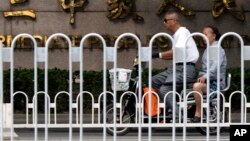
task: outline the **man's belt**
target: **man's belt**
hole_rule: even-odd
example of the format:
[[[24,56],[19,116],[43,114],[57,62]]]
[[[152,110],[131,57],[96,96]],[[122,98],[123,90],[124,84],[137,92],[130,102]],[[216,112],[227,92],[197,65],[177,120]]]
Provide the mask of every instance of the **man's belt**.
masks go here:
[[[182,62],[178,62],[180,63],[176,63],[176,66],[181,66],[185,64]],[[190,65],[195,66],[195,63],[189,62],[187,62],[186,65]]]

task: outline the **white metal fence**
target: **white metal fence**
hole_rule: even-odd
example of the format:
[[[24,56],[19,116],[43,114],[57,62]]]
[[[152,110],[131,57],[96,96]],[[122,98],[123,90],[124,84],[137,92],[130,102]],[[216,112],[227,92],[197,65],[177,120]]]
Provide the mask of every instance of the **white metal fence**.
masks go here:
[[[159,33],[153,36],[148,47],[142,47],[139,38],[135,35],[130,33],[126,33],[119,36],[116,41],[114,47],[107,47],[103,37],[99,34],[93,33],[88,34],[82,38],[79,47],[72,47],[70,39],[66,35],[59,33],[51,35],[47,41],[45,47],[38,47],[34,38],[28,34],[20,34],[14,38],[10,48],[3,48],[0,43],[0,113],[4,113],[0,115],[0,140],[3,141],[5,133],[3,131],[4,128],[10,128],[10,140],[14,141],[14,129],[21,128],[30,128],[34,129],[34,140],[38,141],[39,128],[44,128],[44,140],[49,140],[49,128],[69,128],[68,140],[72,140],[73,128],[79,128],[79,140],[83,140],[83,133],[85,128],[103,128],[103,140],[107,140],[107,130],[111,129],[115,133],[120,131],[120,129],[133,127],[138,129],[138,141],[142,140],[142,128],[148,128],[148,140],[152,140],[152,127],[167,127],[172,128],[172,140],[176,140],[176,128],[183,128],[183,140],[186,140],[187,132],[186,128],[193,127],[202,127],[206,135],[206,140],[210,140],[210,130],[215,126],[218,140],[220,140],[220,128],[229,126],[236,123],[244,124],[248,123],[247,118],[247,111],[250,107],[250,103],[247,100],[244,89],[244,61],[249,60],[250,47],[244,45],[242,38],[236,33],[229,32],[223,35],[219,41],[219,45],[221,45],[222,40],[229,35],[235,36],[239,39],[241,48],[241,89],[232,93],[229,98],[229,101],[226,101],[222,91],[210,92],[217,94],[218,99],[210,99],[210,94],[206,94],[207,100],[202,102],[203,112],[207,112],[206,120],[201,123],[191,123],[188,119],[188,106],[191,101],[189,99],[194,92],[187,91],[186,81],[186,77],[184,79],[183,93],[186,94],[183,98],[180,93],[176,92],[175,70],[174,73],[173,92],[174,92],[173,101],[179,96],[178,107],[173,106],[173,112],[177,108],[181,108],[179,115],[184,118],[176,119],[174,113],[172,120],[167,121],[167,116],[165,112],[161,115],[155,117],[156,121],[152,118],[148,118],[144,113],[144,98],[142,89],[138,89],[138,92],[127,91],[123,93],[117,102],[117,85],[113,86],[114,92],[107,91],[107,82],[110,81],[107,77],[107,72],[103,71],[103,91],[95,101],[93,94],[83,89],[83,85],[84,75],[80,73],[80,91],[75,102],[72,97],[73,87],[72,63],[79,63],[79,68],[80,72],[84,70],[83,55],[83,45],[85,40],[92,36],[98,37],[101,41],[103,45],[103,70],[111,69],[106,66],[110,61],[113,65],[114,72],[117,72],[117,47],[120,40],[127,36],[132,37],[136,40],[138,48],[137,50],[139,59],[138,82],[137,87],[142,88],[142,62],[147,62],[149,74],[148,81],[150,90],[152,86],[151,82],[152,74],[152,58],[151,58],[153,42],[157,37],[162,36],[169,38],[172,43],[173,47],[174,56],[179,56],[173,58],[173,68],[175,69],[175,61],[185,59],[185,49],[178,49],[174,47],[174,43],[172,37],[165,33]],[[68,78],[69,82],[68,91],[59,91],[52,101],[48,93],[48,63],[49,65],[48,50],[49,44],[52,39],[57,36],[64,38],[68,43],[69,71]],[[25,92],[19,91],[14,91],[14,49],[15,43],[22,35],[30,38],[34,45],[34,93],[32,102],[28,102],[28,96]],[[17,94],[25,96],[25,102],[26,114],[23,123],[14,124],[14,99]],[[122,115],[122,109],[124,109],[124,105],[123,101],[128,94],[132,94],[135,99],[135,113],[128,123],[123,123],[123,117],[118,115]],[[59,95],[67,95],[69,100],[68,122],[58,122],[57,103]],[[3,103],[3,95],[4,91],[3,84],[3,63],[10,63],[10,104]],[[234,96],[241,94],[240,121],[232,121],[231,103]],[[107,95],[111,95],[113,99],[113,113],[121,113],[119,114],[113,114],[113,121],[120,121],[118,122],[107,122],[108,113],[102,111],[108,111],[106,102],[107,100]],[[38,74],[37,70],[39,62],[44,65],[44,91],[38,91]],[[38,122],[40,116],[38,114],[38,95],[44,95],[44,122]],[[83,112],[83,97],[87,95],[91,97],[91,112],[86,116]],[[211,120],[210,112],[211,102],[216,107],[217,113],[222,113],[222,118],[220,114],[216,114],[214,119],[220,119],[213,122],[206,122]],[[193,33],[187,40],[193,36],[200,36],[208,42],[207,38],[202,33]],[[159,107],[165,111],[165,104],[159,102]],[[113,134],[113,140],[117,140],[117,134]],[[186,65],[184,65],[184,77],[186,74]],[[114,73],[114,78],[118,77],[118,73]],[[156,93],[149,91],[149,93],[152,93],[159,98]],[[218,78],[217,87],[218,89],[220,82]],[[9,119],[6,110],[10,112]],[[150,95],[149,104],[153,95]],[[118,80],[114,79],[114,85]],[[84,119],[88,119],[88,122],[84,122]],[[219,57],[219,54],[213,57]],[[153,108],[149,105],[149,109]],[[222,97],[222,104],[220,101]],[[146,118],[148,121],[144,122]],[[212,57],[209,53],[208,56]],[[220,71],[218,70],[218,76]]]

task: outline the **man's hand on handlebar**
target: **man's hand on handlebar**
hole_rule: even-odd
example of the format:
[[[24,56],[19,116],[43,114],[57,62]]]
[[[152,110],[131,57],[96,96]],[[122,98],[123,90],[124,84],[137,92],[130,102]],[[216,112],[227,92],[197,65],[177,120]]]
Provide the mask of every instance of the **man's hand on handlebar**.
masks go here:
[[[152,54],[152,58],[159,58],[160,56],[159,57],[159,52],[153,52]]]

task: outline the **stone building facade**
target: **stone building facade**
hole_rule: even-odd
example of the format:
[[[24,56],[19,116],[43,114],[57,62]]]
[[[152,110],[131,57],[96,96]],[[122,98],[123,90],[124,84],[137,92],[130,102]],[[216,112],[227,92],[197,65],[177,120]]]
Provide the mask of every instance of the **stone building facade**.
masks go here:
[[[160,32],[167,32],[163,25],[162,17],[157,15],[157,13],[164,0],[135,0],[135,4],[136,8],[134,12],[144,18],[144,23],[136,23],[131,16],[124,20],[111,21],[107,18],[108,10],[107,0],[89,0],[83,7],[75,8],[75,24],[69,24],[70,17],[70,13],[64,11],[59,0],[29,0],[29,1],[17,4],[10,4],[9,0],[0,0],[0,6],[1,17],[0,20],[0,35],[3,36],[12,35],[13,37],[21,33],[28,33],[32,35],[36,35],[49,36],[55,33],[63,33],[68,35],[83,36],[89,33],[94,32],[104,35],[119,36],[120,34],[128,32],[138,34],[144,46],[148,46],[148,42],[147,37]],[[245,21],[241,21],[237,19],[222,5],[225,8],[223,13],[219,17],[215,19],[211,13],[214,2],[223,0],[175,0],[176,4],[181,4],[195,13],[195,16],[185,16],[181,14],[180,16],[183,26],[187,27],[192,32],[201,32],[202,27],[206,25],[215,25],[220,29],[221,33],[234,32],[246,37],[250,36],[250,0],[233,0],[236,4],[236,12],[240,12],[237,10],[242,6],[244,9]],[[84,50],[85,63],[83,67],[87,70],[102,70],[102,49],[98,48],[88,48]],[[49,67],[51,68],[58,67],[56,68],[67,69],[68,67],[68,50],[64,49],[52,49],[49,54]],[[15,49],[15,67],[19,67],[32,68],[33,64],[33,49]],[[120,49],[118,53],[118,66],[127,68],[132,66],[133,59],[136,54],[136,50],[135,47],[129,47],[126,49]],[[225,47],[226,53],[228,57],[229,67],[240,67],[240,48],[237,43],[233,43],[231,46]],[[27,10],[30,9],[34,10],[36,15],[35,19],[23,16],[19,17],[4,17],[4,12],[9,11]],[[159,60],[155,60],[153,67],[158,68],[165,68],[172,61]],[[168,4],[167,9],[176,9],[172,4]],[[202,55],[204,48],[199,48],[201,55]],[[73,67],[77,70],[77,65]],[[250,64],[246,63],[247,68]],[[75,0],[76,2],[80,0]]]

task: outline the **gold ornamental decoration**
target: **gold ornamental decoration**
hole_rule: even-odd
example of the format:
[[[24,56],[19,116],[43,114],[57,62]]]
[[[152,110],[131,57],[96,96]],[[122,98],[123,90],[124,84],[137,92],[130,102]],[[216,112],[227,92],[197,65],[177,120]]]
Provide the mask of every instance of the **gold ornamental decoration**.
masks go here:
[[[75,22],[75,8],[83,7],[83,5],[87,2],[89,1],[86,0],[60,0],[60,3],[63,9],[65,10],[69,9],[70,11],[70,24],[74,24]]]
[[[181,14],[185,15],[186,16],[192,16],[196,14],[191,10],[187,9],[184,5],[181,4],[176,2],[176,0],[164,0],[164,1],[161,5],[157,13],[158,16],[160,16],[165,10],[168,6],[172,6],[179,10]]]
[[[36,18],[36,14],[35,14],[34,10],[21,10],[19,11],[7,11],[3,12],[5,18],[6,17],[15,17],[26,16],[31,18],[34,19]]]
[[[171,48],[171,44],[170,40],[165,37],[161,36],[156,38],[153,44],[153,48],[163,49],[164,50],[168,48]],[[122,38],[118,45],[119,50],[120,49],[124,49],[137,48],[137,42],[131,37],[126,37]],[[236,45],[236,47],[240,47],[240,43],[239,40],[232,36],[229,36],[222,40],[222,47],[224,48],[228,48],[233,47]],[[85,47],[89,49],[96,48],[103,48],[103,45],[99,38],[95,37],[89,37],[86,43],[87,43]],[[33,44],[31,40],[26,36],[22,36],[17,42],[15,48],[33,48]],[[59,38],[53,38],[53,40],[48,48],[52,48],[57,49],[67,48],[68,44],[66,41]],[[46,44],[48,37],[49,39],[48,35],[34,34],[36,35],[32,35],[37,42],[38,47],[44,47]],[[0,33],[0,42],[2,42],[4,48],[5,47],[10,47],[14,37],[16,36],[12,35],[1,35]],[[120,36],[118,35],[102,34],[104,35],[101,35],[104,39],[108,47],[109,46],[114,46],[116,39]],[[76,47],[80,46],[80,42],[82,38],[85,35],[68,35],[71,41],[72,45],[72,47]],[[197,47],[205,47],[203,38],[194,35],[194,39],[197,45]],[[245,45],[250,45],[250,35],[241,35],[244,41]],[[149,44],[150,40],[153,36],[153,34],[145,35],[146,39],[146,42],[141,44],[144,46],[146,46]],[[140,35],[136,35],[139,37],[140,39]],[[239,44],[238,45],[234,44],[235,43]]]
[[[107,18],[112,21],[119,20],[123,20],[131,16],[135,22],[140,23],[144,22],[144,18],[136,13],[136,0],[106,0],[108,7],[108,11]],[[211,12],[213,17],[217,18],[226,12],[230,13],[236,19],[241,21],[245,21],[246,19],[243,7],[240,7],[236,6],[236,4],[235,0],[212,0],[213,3]],[[70,12],[70,19],[69,23],[74,25],[75,21],[75,18],[76,8],[83,8],[88,2],[88,0],[59,0],[60,4],[65,11]],[[158,17],[159,16],[164,12],[167,7],[171,7],[175,8],[180,11],[180,13],[187,16],[191,16],[195,15],[195,13],[182,4],[180,3],[176,0],[163,0],[163,2],[157,12]],[[27,10],[3,11],[3,15],[5,18],[10,17],[29,17],[33,19],[36,19],[36,15],[35,10],[31,10],[29,9]],[[28,0],[8,0],[11,5],[19,5],[17,4],[28,2]]]
[[[135,11],[135,0],[107,0],[108,8],[108,13],[107,18],[112,21],[120,19],[124,19],[128,17],[132,14],[133,18],[134,21],[138,23],[143,22],[144,22],[144,18],[140,16],[134,12],[132,11]]]
[[[28,1],[26,0],[10,0],[8,1],[12,4],[22,3]]]
[[[36,14],[34,10],[19,10],[15,11],[4,11],[3,14],[5,18],[10,17],[29,17],[33,19],[36,19]],[[29,0],[9,0],[9,1],[11,5],[16,4],[27,2]]]
[[[236,8],[236,4],[234,0],[213,0],[212,15],[214,18],[218,18],[221,14],[223,14],[225,10],[229,12],[232,16],[241,21],[245,21],[245,17],[244,12],[242,7],[241,6],[241,10],[237,10]]]

